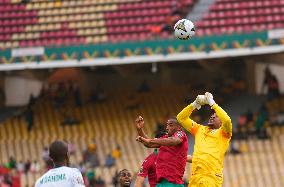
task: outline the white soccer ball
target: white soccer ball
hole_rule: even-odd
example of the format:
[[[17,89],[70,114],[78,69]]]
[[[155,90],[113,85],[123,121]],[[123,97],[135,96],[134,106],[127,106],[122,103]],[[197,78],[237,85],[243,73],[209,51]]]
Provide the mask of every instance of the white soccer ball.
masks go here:
[[[180,20],[175,24],[174,28],[175,32],[175,36],[179,39],[184,40],[186,40],[190,38],[195,35],[195,28],[194,23],[187,19],[182,19]]]

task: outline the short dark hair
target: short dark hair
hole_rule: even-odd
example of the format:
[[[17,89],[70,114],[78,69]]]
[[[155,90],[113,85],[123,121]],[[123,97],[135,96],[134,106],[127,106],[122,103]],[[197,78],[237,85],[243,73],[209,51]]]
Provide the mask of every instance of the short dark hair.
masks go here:
[[[123,169],[119,171],[118,176],[122,176],[120,175],[124,172],[129,172],[129,173],[131,172],[127,169]]]
[[[181,125],[180,124],[175,116],[171,117],[167,120],[173,120],[175,124],[176,123],[177,125]]]
[[[68,147],[66,143],[62,141],[57,140],[55,141],[50,145],[49,150],[49,154],[50,158],[54,161],[52,162],[64,162],[68,153]]]
[[[159,138],[162,137],[167,134],[165,130],[161,130],[157,132],[156,131],[155,138]]]

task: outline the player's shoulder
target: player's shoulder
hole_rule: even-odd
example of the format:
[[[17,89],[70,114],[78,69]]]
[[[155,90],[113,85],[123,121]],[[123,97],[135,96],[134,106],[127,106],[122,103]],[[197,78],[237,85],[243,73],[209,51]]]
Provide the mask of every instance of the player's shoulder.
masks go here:
[[[174,133],[177,137],[179,137],[180,138],[186,136],[186,134],[183,130],[179,130]]]
[[[70,175],[81,175],[81,174],[80,170],[76,168],[75,168],[68,167],[64,168],[66,172]]]
[[[152,153],[146,157],[143,162],[145,162],[145,163],[154,161],[157,157],[157,154],[153,153]]]

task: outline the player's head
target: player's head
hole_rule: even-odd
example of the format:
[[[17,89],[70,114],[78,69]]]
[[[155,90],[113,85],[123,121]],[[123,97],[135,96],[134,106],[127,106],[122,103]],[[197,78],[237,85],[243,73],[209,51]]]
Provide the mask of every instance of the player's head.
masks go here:
[[[208,123],[208,127],[212,129],[216,129],[220,128],[222,123],[219,117],[218,117],[216,113],[213,113],[209,119]]]
[[[170,117],[166,123],[166,131],[168,135],[168,136],[172,136],[176,131],[180,130],[180,125],[176,118],[177,117],[171,117],[171,119]]]
[[[157,131],[155,135],[155,138],[159,138],[162,137],[168,133],[164,130],[159,130],[161,131]]]
[[[119,177],[118,175],[119,179],[120,187],[130,187],[131,185],[132,176],[129,170],[125,169],[121,169],[123,170],[119,171],[119,175],[118,173]]]
[[[58,140],[52,143],[49,148],[49,155],[53,162],[55,166],[64,166],[62,165],[68,166],[69,164],[69,158],[68,147],[67,143],[66,143],[62,141],[58,141]]]

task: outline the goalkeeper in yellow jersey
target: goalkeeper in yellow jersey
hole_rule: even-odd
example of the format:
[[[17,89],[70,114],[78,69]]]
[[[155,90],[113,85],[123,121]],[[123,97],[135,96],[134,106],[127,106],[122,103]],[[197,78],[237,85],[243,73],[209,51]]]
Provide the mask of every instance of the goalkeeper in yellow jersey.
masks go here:
[[[192,164],[192,173],[189,184],[189,187],[221,187],[223,180],[223,172],[222,174],[223,166],[224,156],[229,146],[230,141],[232,134],[232,125],[230,117],[227,114],[221,107],[216,104],[211,93],[206,92],[205,95],[198,95],[195,101],[183,109],[177,116],[179,123],[188,131],[193,135],[195,139],[195,143]],[[198,109],[205,104],[209,104],[214,111],[215,111],[210,118],[207,126],[205,126],[198,124],[189,118],[194,109]]]

